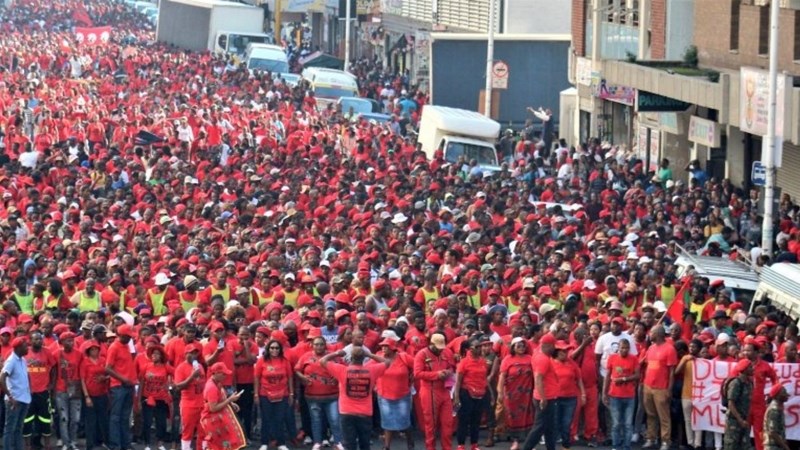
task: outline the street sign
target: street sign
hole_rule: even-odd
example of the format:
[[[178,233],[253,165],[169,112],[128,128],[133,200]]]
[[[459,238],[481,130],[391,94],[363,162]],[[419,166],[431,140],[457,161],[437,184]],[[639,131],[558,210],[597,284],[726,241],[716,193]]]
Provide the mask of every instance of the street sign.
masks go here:
[[[492,89],[507,89],[508,81],[509,70],[508,66],[505,62],[501,61],[495,61],[492,67]]]
[[[766,181],[767,175],[765,166],[759,161],[754,161],[752,165],[751,177],[751,181],[754,185],[759,186],[766,186]]]

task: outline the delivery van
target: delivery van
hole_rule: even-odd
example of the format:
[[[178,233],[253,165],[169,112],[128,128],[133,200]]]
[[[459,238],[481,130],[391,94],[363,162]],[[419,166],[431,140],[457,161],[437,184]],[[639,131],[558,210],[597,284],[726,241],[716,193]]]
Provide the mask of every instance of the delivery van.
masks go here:
[[[445,160],[451,163],[456,163],[463,155],[465,164],[475,159],[479,167],[490,174],[500,170],[495,144],[499,136],[501,127],[499,123],[476,112],[467,110],[440,106],[426,105],[422,111],[419,133],[417,141],[422,145],[422,149],[429,159],[433,158],[435,152],[441,148]]]
[[[358,97],[358,87],[356,77],[350,73],[340,70],[315,67],[307,67],[302,72],[302,78],[309,82],[310,88],[313,92],[319,106],[324,108],[327,104],[337,102],[340,97]]]
[[[245,51],[244,61],[248,70],[253,71],[258,70],[263,72],[280,73],[289,73],[289,65],[288,58],[283,48],[276,45],[257,43],[250,43]]]

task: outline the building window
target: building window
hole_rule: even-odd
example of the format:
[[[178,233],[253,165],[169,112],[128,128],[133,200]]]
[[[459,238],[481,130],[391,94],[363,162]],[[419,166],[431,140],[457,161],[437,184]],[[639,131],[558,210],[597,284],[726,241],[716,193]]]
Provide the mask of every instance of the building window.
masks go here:
[[[740,0],[731,0],[730,30],[730,51],[738,51],[739,47],[739,31],[740,13],[740,9],[741,5]]]
[[[770,18],[770,10],[769,6],[759,7],[759,31],[758,54],[761,55],[767,55],[769,51]]]
[[[793,59],[796,61],[800,61],[800,11],[794,11],[794,42]]]

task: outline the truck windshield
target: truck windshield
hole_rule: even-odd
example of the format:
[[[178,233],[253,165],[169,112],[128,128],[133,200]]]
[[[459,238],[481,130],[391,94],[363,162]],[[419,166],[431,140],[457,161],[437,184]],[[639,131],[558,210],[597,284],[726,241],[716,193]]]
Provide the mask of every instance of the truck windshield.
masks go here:
[[[445,160],[452,163],[458,162],[460,156],[464,155],[464,160],[468,162],[475,159],[479,166],[496,166],[497,162],[496,153],[493,147],[470,144],[459,142],[454,142],[450,141],[445,152]]]
[[[268,71],[272,73],[289,73],[289,68],[288,63],[284,61],[267,59],[260,59],[252,58],[249,60],[248,69],[253,70]]]
[[[268,36],[248,35],[231,34],[227,50],[229,53],[240,54],[244,53],[249,43],[270,43]]]

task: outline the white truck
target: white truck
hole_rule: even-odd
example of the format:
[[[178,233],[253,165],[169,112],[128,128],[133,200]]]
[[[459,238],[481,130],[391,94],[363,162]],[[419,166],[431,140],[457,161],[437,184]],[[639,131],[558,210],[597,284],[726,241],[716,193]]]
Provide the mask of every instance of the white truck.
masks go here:
[[[445,160],[451,163],[457,163],[460,157],[464,156],[464,163],[469,164],[472,160],[476,160],[479,167],[486,172],[493,173],[500,170],[495,144],[499,136],[501,127],[499,123],[476,112],[467,110],[441,106],[427,105],[423,108],[421,119],[418,140],[423,150],[429,159],[433,158],[435,151],[441,149]]]
[[[159,10],[158,24],[156,33],[157,41],[173,45],[187,50],[198,51],[215,51],[220,39],[221,34],[231,34],[263,36],[264,12],[262,8],[245,4],[221,0],[161,0]],[[225,45],[225,51],[232,39],[223,39]],[[236,51],[244,51],[243,48]]]

